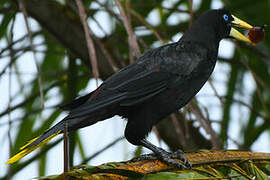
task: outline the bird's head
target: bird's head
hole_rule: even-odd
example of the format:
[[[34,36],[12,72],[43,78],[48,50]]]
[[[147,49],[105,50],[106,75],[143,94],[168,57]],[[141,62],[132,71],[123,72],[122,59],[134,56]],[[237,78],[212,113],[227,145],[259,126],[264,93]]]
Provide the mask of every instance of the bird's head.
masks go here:
[[[238,27],[248,29],[254,28],[251,25],[231,14],[232,13],[228,10],[222,9],[218,10],[214,10],[215,15],[213,16],[217,18],[216,21],[217,33],[218,31],[221,39],[224,38],[231,37],[236,39],[242,41],[252,44],[253,44],[251,41],[237,30],[233,27]]]
[[[217,10],[210,10],[205,12],[200,15],[196,21],[195,21],[187,32],[188,39],[192,39],[198,41],[209,41],[213,40],[213,41],[218,43],[221,39],[231,37],[241,41],[247,42],[251,44],[253,44],[250,40],[234,28],[234,27],[238,27],[247,29],[251,29],[253,27],[252,26],[236,17],[236,16],[232,15],[230,11],[225,9],[219,9]]]

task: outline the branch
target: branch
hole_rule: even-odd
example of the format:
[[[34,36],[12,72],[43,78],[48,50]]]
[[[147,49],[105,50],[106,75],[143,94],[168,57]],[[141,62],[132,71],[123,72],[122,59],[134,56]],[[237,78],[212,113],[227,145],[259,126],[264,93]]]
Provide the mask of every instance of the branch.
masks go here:
[[[8,108],[1,112],[0,113],[0,117],[1,117],[7,114],[8,113],[13,111],[19,108],[24,106],[28,103],[34,100],[39,94],[40,93],[34,93],[36,94],[31,94],[28,98],[24,99],[25,100],[21,102],[16,105],[13,106],[8,109]],[[61,80],[57,81],[52,84],[46,88],[44,90],[45,93],[54,87],[59,85],[65,82],[67,80]]]
[[[141,54],[139,47],[136,40],[136,37],[132,29],[130,20],[129,15],[128,16],[130,10],[128,8],[128,11],[126,15],[124,11],[124,10],[121,4],[120,0],[115,0],[117,5],[120,12],[120,16],[124,24],[126,30],[128,34],[128,40],[131,51],[134,52],[136,57],[139,57]],[[134,62],[133,56],[131,54],[131,62]]]
[[[193,22],[193,15],[194,17],[193,8],[193,0],[189,0],[189,13],[190,17],[189,26],[191,26]]]
[[[86,40],[84,34],[84,30],[79,18],[76,13],[70,9],[60,4],[55,1],[41,0],[28,0],[24,1],[26,10],[30,16],[36,20],[42,27],[44,29],[47,31],[67,49],[71,53],[77,58],[80,58],[85,65],[88,66],[90,61],[88,52]],[[105,79],[110,76],[114,72],[106,57],[103,55],[99,49],[96,49],[97,57],[98,57],[99,75],[101,79]]]
[[[268,179],[270,170],[269,164],[270,162],[270,153],[262,153],[239,151],[211,151],[206,152],[185,153],[186,158],[193,163],[192,169],[179,170],[158,160],[138,161],[135,159],[123,162],[115,162],[103,164],[99,166],[95,166],[83,165],[76,167],[65,174],[46,177],[46,179],[63,179],[63,177],[67,175],[75,179],[85,179],[94,180],[102,178],[103,179],[174,179],[178,179],[181,175],[181,179],[199,179],[252,179],[262,177],[258,179]]]
[[[135,11],[136,10],[131,9],[131,13],[144,25],[153,32],[157,39],[159,39],[164,45],[167,41],[168,40],[164,40],[155,28],[144,19],[140,14]]]
[[[206,132],[206,133],[210,135],[211,137],[210,139],[213,146],[213,149],[220,149],[221,146],[220,145],[219,139],[217,134],[216,133],[212,128],[210,120],[204,117],[201,111],[196,105],[194,102],[190,102],[192,103],[189,103],[189,106],[192,112],[196,117],[197,119],[200,123]]]
[[[179,142],[183,147],[183,149],[188,149],[188,148],[185,136],[183,132],[180,124],[177,119],[176,115],[174,113],[170,115],[170,118],[172,122],[175,127],[175,129],[177,136],[176,135],[178,142],[179,140]]]
[[[30,28],[28,20],[28,16],[27,12],[25,8],[24,2],[23,0],[19,0],[19,4],[20,8],[23,13],[25,23],[28,34],[28,35],[30,42],[30,47],[32,51],[33,55],[33,57],[35,64],[38,75],[37,74],[38,78],[39,90],[41,103],[41,107],[44,108],[44,100],[43,85],[41,76],[41,72],[37,59],[35,51],[34,52],[33,39],[32,32]]]
[[[97,58],[94,43],[90,33],[91,30],[89,28],[87,22],[86,23],[87,18],[84,7],[81,0],[76,0],[76,3],[78,7],[79,11],[80,19],[83,25],[85,36],[87,42],[87,46],[88,50],[89,58],[91,62],[93,74],[96,80],[96,84],[98,85],[98,81],[99,73],[98,69]]]

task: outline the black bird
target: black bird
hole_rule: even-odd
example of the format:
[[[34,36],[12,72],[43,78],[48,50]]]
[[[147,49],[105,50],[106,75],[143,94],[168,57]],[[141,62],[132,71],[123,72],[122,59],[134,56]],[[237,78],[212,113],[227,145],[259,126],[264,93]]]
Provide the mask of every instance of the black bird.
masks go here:
[[[31,152],[57,135],[63,132],[65,122],[67,123],[68,131],[73,131],[88,126],[117,115],[119,115],[128,120],[125,132],[125,137],[132,145],[141,145],[153,151],[156,156],[165,163],[174,165],[181,168],[185,168],[190,165],[180,153],[170,153],[162,149],[155,146],[145,139],[147,135],[155,124],[170,114],[178,110],[187,104],[203,86],[210,76],[215,66],[220,41],[224,38],[229,37],[233,37],[239,40],[251,43],[246,37],[232,27],[232,25],[249,29],[253,28],[252,26],[240,20],[231,14],[228,10],[221,9],[219,10],[210,10],[201,14],[198,18],[186,32],[178,42],[165,45],[149,51],[145,53],[134,63],[124,68],[107,79],[94,91],[73,101],[73,102],[63,107],[63,110],[70,110],[69,115],[50,129],[21,148],[20,152],[11,158],[7,163],[12,163],[17,161],[24,156]],[[184,161],[183,165],[171,157],[177,155]]]

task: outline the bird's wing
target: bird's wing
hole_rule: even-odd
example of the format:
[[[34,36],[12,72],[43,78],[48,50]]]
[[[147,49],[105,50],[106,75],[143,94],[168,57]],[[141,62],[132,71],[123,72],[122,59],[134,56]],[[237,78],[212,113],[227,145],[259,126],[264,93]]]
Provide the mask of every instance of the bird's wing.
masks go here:
[[[74,106],[70,105],[72,108],[69,115],[71,118],[84,116],[103,108],[113,104],[116,104],[120,106],[132,106],[143,102],[160,93],[173,85],[179,85],[188,74],[192,72],[199,60],[194,55],[194,58],[187,54],[176,50],[177,43],[167,45],[144,54],[139,60],[123,69],[109,78],[98,88],[88,96],[82,98],[77,100],[78,103]]]
[[[127,93],[126,94],[125,99],[121,100],[120,105],[121,106],[130,106],[135,105],[144,101],[158,94],[163,91],[168,87],[168,83],[173,75],[169,72],[160,72],[159,70],[155,69],[156,70],[151,70],[147,72],[143,73],[143,75],[130,79],[119,86],[117,88],[118,91]]]
[[[138,72],[132,76],[130,73],[133,73],[130,70],[129,77],[125,77],[126,73],[122,72],[113,77],[113,79],[104,82],[97,90],[93,92],[86,102],[84,97],[84,103],[83,103],[70,111],[70,118],[81,117],[89,114],[97,110],[105,107],[109,105],[117,103],[121,106],[129,106],[137,104],[146,100],[165,90],[170,79],[171,73],[165,72],[161,72],[154,70],[143,70],[145,71]],[[72,107],[71,105],[68,106]]]
[[[92,92],[87,94],[83,96],[81,96],[72,101],[71,103],[65,104],[61,106],[60,107],[61,110],[70,110],[75,108],[81,105],[87,101],[92,95],[94,92],[94,91]]]

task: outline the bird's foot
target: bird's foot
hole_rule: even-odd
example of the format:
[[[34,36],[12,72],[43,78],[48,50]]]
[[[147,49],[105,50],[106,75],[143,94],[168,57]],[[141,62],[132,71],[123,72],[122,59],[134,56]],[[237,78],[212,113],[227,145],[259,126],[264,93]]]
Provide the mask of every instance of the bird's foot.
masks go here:
[[[153,153],[149,153],[151,154],[142,154],[141,156],[131,159],[132,162],[142,161],[147,160],[151,161],[152,160],[157,160],[157,156]]]
[[[178,150],[172,153],[172,158],[180,159],[183,163],[188,169],[192,168],[192,166],[191,162],[187,159],[185,158],[184,153],[182,150]]]
[[[183,151],[179,150],[175,152],[168,152],[160,148],[159,148],[157,153],[146,154],[142,155],[139,157],[132,160],[133,161],[151,160],[160,160],[165,163],[169,165],[172,165],[180,169],[189,169],[193,166],[192,165],[185,157]],[[184,163],[179,162],[178,159],[182,161]]]

